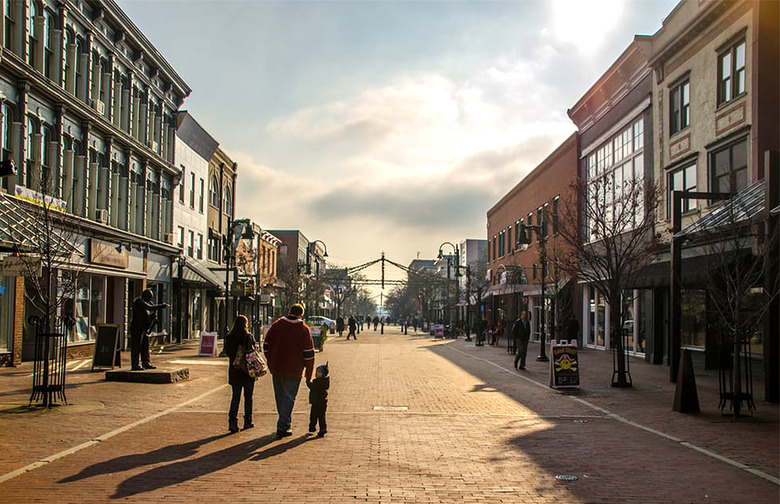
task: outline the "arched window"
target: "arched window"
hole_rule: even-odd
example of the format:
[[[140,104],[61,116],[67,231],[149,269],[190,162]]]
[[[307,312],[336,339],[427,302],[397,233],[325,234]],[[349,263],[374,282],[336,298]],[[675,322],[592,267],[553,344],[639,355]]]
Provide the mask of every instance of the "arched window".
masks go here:
[[[217,177],[213,175],[210,180],[209,185],[209,202],[211,206],[218,208],[220,207],[219,188]]]
[[[232,201],[232,196],[229,188],[226,187],[224,193],[224,201],[223,199],[224,204],[223,213],[227,215],[232,215],[233,206]]]

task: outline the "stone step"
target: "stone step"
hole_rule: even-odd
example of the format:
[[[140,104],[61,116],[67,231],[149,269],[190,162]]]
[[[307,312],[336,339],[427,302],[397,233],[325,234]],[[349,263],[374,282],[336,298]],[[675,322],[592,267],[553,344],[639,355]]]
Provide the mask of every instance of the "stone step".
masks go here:
[[[106,381],[112,381],[142,383],[175,383],[189,378],[189,368],[181,367],[175,368],[163,368],[133,371],[134,370],[114,370],[106,372]]]

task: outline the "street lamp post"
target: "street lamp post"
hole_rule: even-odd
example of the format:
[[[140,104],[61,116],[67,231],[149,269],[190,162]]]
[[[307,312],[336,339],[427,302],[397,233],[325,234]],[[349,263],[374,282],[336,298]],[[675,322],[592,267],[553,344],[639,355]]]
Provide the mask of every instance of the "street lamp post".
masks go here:
[[[455,336],[457,339],[457,335],[453,326],[453,310],[451,305],[449,302],[449,285],[451,274],[451,265],[454,261],[456,271],[455,275],[456,279],[456,301],[459,297],[459,291],[457,283],[457,278],[459,276],[459,253],[460,255],[459,247],[447,241],[441,244],[439,248],[438,257],[439,259],[446,258],[447,262],[447,293],[448,315],[450,330]],[[449,245],[453,248],[454,254],[445,256],[442,249],[445,245]]]
[[[538,361],[548,361],[549,359],[546,353],[546,294],[545,289],[546,285],[547,265],[545,226],[541,224],[535,226],[529,225],[521,225],[521,233],[517,241],[524,251],[532,241],[530,237],[526,234],[526,230],[532,231],[536,232],[539,251],[539,257],[541,273],[541,293],[542,303],[540,317],[541,330],[540,339],[540,352],[536,359]]]

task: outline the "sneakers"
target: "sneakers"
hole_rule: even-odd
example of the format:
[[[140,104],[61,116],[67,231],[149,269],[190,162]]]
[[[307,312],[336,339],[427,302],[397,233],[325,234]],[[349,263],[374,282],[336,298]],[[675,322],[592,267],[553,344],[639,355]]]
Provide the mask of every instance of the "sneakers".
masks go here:
[[[316,427],[314,426],[310,426],[308,430],[308,432],[312,433],[316,432]]]
[[[324,437],[327,432],[327,430],[321,430],[317,435],[317,437],[321,438]]]
[[[281,438],[292,436],[293,432],[289,429],[285,430],[277,430],[276,435],[276,439],[283,439]]]
[[[237,421],[233,422],[234,421],[230,421],[229,424],[229,432],[231,433],[235,433],[239,432]]]

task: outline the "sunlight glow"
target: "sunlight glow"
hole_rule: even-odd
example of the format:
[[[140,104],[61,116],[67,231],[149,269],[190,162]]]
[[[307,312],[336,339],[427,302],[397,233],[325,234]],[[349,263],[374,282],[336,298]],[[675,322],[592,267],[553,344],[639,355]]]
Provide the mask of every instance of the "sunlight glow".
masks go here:
[[[625,0],[554,0],[552,7],[553,31],[555,38],[561,42],[574,44],[584,53],[591,54],[597,50],[616,26],[623,14],[625,6]]]

